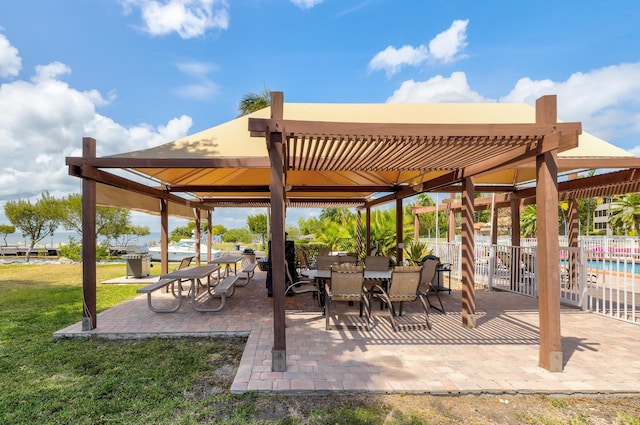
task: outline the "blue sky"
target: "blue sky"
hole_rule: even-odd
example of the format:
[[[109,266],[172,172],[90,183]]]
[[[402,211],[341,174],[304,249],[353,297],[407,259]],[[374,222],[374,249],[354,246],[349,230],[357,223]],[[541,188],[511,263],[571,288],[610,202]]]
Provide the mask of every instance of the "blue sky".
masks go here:
[[[88,135],[98,140],[98,156],[158,145],[235,118],[241,95],[266,88],[285,92],[285,101],[346,103],[419,102],[524,102],[532,104],[542,94],[558,94],[559,119],[582,122],[584,129],[638,155],[640,147],[640,4],[637,0],[601,2],[478,0],[459,1],[329,0],[24,0],[0,2],[0,144],[3,154],[0,160],[0,207],[8,200],[34,198],[46,189],[57,198],[80,191],[79,180],[68,176],[63,157],[80,155],[81,138]],[[220,210],[214,212],[214,220],[230,228],[246,225],[246,215],[264,211]],[[135,214],[134,222],[158,228],[158,218]],[[290,221],[319,211],[291,210]],[[8,224],[1,207],[0,224]]]

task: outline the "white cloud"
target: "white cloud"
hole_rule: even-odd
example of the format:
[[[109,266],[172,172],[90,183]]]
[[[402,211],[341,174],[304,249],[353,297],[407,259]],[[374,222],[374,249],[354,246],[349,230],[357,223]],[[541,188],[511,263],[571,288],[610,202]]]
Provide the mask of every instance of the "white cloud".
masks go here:
[[[22,61],[17,49],[15,48],[3,34],[0,34],[0,77],[5,78],[16,77],[21,69]]]
[[[388,76],[390,76],[396,73],[403,67],[408,65],[412,66],[416,66],[424,62],[428,56],[428,51],[426,47],[422,45],[416,48],[407,45],[397,49],[393,46],[389,46],[384,50],[376,54],[369,64],[369,68],[372,70],[385,70]]]
[[[465,72],[453,72],[449,78],[439,75],[425,81],[417,82],[413,80],[404,81],[398,89],[394,91],[393,95],[387,99],[387,103],[427,103],[450,102],[493,102],[494,100],[485,98],[470,88],[467,81]]]
[[[215,98],[219,91],[219,86],[207,78],[209,73],[218,70],[217,65],[209,63],[191,61],[193,62],[186,62],[178,63],[177,66],[180,71],[189,76],[194,77],[200,81],[186,85],[172,90],[175,94],[181,97],[199,101],[210,101]]]
[[[229,22],[228,4],[226,0],[121,0],[127,14],[134,8],[139,8],[145,25],[144,31],[152,35],[165,35],[176,32],[184,39],[202,36],[210,29],[227,30]]]
[[[322,3],[325,0],[290,0],[294,5],[302,9],[308,9]]]
[[[449,63],[459,58],[462,50],[467,46],[466,39],[466,32],[469,21],[468,19],[466,20],[455,20],[452,24],[450,28],[439,34],[429,42],[429,51],[433,59],[445,63]]]
[[[79,91],[58,78],[72,71],[62,63],[55,62],[51,64],[36,67],[36,72],[29,81],[21,80],[0,84],[0,138],[2,142],[4,160],[0,162],[0,204],[9,200],[34,198],[47,189],[53,196],[60,197],[80,190],[79,179],[70,177],[65,162],[65,156],[80,156],[82,136],[96,137],[98,156],[139,149],[167,142],[186,135],[192,124],[191,118],[187,116],[172,119],[163,126],[154,127],[146,124],[125,127],[96,112],[99,106],[106,104],[114,97],[103,97],[97,90]],[[5,222],[2,205],[0,206],[0,223]]]
[[[522,102],[534,105],[536,99],[543,95],[557,94],[558,118],[565,121],[582,121],[585,130],[593,133],[607,140],[611,138],[637,134],[640,129],[639,118],[640,114],[635,112],[640,104],[640,62],[635,63],[626,63],[600,68],[584,73],[580,72],[572,74],[566,81],[534,80],[527,77],[520,79],[509,93],[500,99],[501,102]]]
[[[215,64],[203,62],[191,61],[189,62],[183,62],[177,63],[177,67],[182,73],[193,76],[200,77],[204,77],[208,74],[212,72],[216,71],[220,68]]]
[[[398,49],[390,45],[384,50],[376,54],[369,63],[369,69],[374,71],[379,70],[383,70],[390,76],[396,73],[405,66],[417,66],[429,60],[434,62],[445,63],[453,62],[464,57],[462,53],[463,49],[467,46],[466,39],[466,31],[469,20],[455,20],[449,28],[435,36],[429,43],[428,47],[424,45],[416,47],[406,45]]]

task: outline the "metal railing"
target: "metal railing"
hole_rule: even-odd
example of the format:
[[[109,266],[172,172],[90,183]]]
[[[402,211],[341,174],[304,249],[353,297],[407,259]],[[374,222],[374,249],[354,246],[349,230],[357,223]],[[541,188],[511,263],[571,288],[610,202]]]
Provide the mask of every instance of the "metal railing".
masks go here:
[[[561,246],[559,252],[560,290],[561,303],[617,319],[634,323],[640,323],[640,255],[625,242],[597,246],[587,243],[578,248]],[[486,288],[512,292],[531,297],[537,297],[538,285],[537,247],[533,246],[494,245],[486,243],[475,243],[475,284],[477,288]],[[461,242],[452,243],[439,243],[435,254],[444,262],[452,264],[451,278],[461,279]]]

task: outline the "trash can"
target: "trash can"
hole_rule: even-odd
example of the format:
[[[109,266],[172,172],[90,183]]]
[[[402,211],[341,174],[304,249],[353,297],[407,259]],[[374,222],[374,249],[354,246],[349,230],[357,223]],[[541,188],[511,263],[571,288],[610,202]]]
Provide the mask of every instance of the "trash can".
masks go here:
[[[250,248],[245,248],[242,252],[243,260],[242,262],[244,267],[248,264],[257,262],[256,261],[256,256],[254,250]]]

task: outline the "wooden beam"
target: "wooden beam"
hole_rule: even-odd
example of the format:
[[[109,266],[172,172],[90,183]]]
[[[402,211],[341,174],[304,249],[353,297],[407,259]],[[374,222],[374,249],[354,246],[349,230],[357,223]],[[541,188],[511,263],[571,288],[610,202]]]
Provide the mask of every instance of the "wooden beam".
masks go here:
[[[562,136],[558,133],[552,133],[548,136],[543,138],[543,141],[534,146],[523,146],[515,148],[507,152],[492,157],[484,161],[465,167],[464,172],[464,176],[478,176],[512,167],[516,164],[530,161],[538,155],[551,150],[557,150]]]
[[[473,137],[498,138],[508,137],[529,138],[533,139],[555,132],[572,133],[581,132],[581,123],[577,122],[556,123],[551,125],[534,123],[508,124],[503,123],[491,124],[466,124],[462,123],[442,124],[412,124],[390,123],[323,122],[312,121],[249,118],[249,131],[259,134],[268,130],[281,131],[285,128],[287,137],[305,135],[312,135],[320,137],[338,138],[342,135],[347,142],[347,136],[352,136],[358,138],[383,138],[387,137],[402,138],[429,137],[446,139],[453,138]]]
[[[160,199],[165,199],[168,201],[183,205],[205,209],[209,208],[207,205],[196,200],[188,200],[156,188],[150,187],[145,185],[95,168],[90,166],[85,166],[81,167],[69,167],[70,174],[78,177],[91,179],[104,184],[131,191],[132,192],[150,196]]]
[[[205,192],[228,193],[242,192],[246,193],[250,192],[261,193],[269,193],[269,185],[168,185],[164,190],[171,193],[180,192]]]
[[[92,159],[85,164],[98,168],[111,168],[134,169],[157,168],[187,168],[200,169],[223,168],[269,168],[269,157],[228,157],[204,158],[200,157],[188,158],[149,158],[127,157],[102,157]],[[82,158],[74,157],[66,157],[66,165],[82,165]]]
[[[83,276],[83,309],[82,330],[87,331],[94,330],[97,326],[97,305],[96,288],[97,284],[96,259],[96,182],[89,178],[82,178],[82,252],[83,260],[82,264]],[[82,145],[83,159],[90,160],[95,157],[96,151],[96,140],[91,138],[82,138]]]
[[[609,169],[632,168],[640,168],[640,158],[636,157],[622,157],[600,158],[564,158],[560,157],[558,160],[558,167],[562,169]]]

